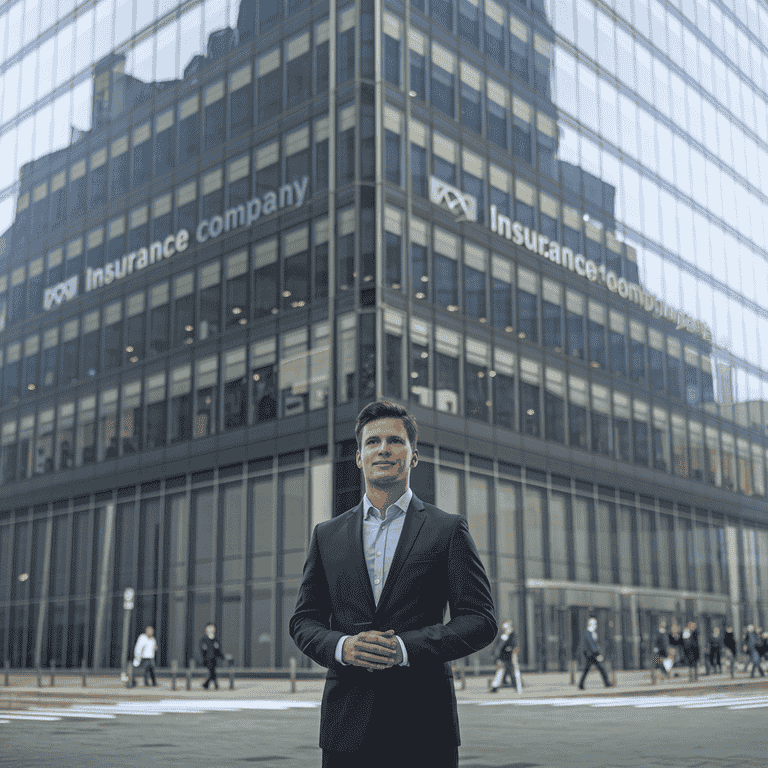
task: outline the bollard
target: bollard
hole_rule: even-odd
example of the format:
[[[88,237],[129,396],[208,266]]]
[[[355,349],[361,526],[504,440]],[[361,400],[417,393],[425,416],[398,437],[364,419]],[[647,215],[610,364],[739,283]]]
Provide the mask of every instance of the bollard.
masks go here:
[[[475,654],[473,660],[473,674],[476,679],[480,676],[480,661],[479,654]]]
[[[37,679],[37,687],[40,688],[42,687],[42,672],[40,667],[36,667]]]
[[[655,686],[657,683],[657,669],[655,664],[653,664],[651,668],[651,685]]]
[[[190,659],[188,667],[186,673],[186,690],[189,691],[191,690],[191,683],[192,677],[195,667],[195,663],[194,659]]]
[[[230,657],[228,660],[229,670],[229,690],[235,690],[234,679],[234,658]]]
[[[735,658],[731,655],[729,667],[730,669],[730,677],[735,680]]]
[[[178,661],[174,658],[171,663],[171,690],[176,691],[176,678],[178,671]]]
[[[10,663],[9,659],[6,657],[4,660],[4,683],[5,687],[9,687]]]
[[[82,686],[83,688],[87,687],[87,678],[86,680],[87,672],[87,659],[84,657],[82,660],[81,668],[82,680]]]
[[[571,660],[570,665],[570,685],[576,685],[576,673],[577,663],[575,660]]]
[[[289,662],[290,693],[296,693],[296,675],[297,663],[295,657],[290,657]]]
[[[54,660],[51,660],[50,665],[50,687],[54,687],[55,673],[55,667],[56,665]]]
[[[694,670],[692,666],[689,666],[688,671],[688,680],[690,684],[694,681]]]
[[[127,678],[126,686],[129,688],[133,688],[135,684],[134,677],[134,667],[132,662],[129,662]]]

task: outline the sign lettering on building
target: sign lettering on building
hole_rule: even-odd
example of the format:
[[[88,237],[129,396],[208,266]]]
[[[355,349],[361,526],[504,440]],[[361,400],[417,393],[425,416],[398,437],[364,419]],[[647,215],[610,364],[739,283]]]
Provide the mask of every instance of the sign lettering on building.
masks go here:
[[[631,282],[580,254],[574,254],[570,248],[565,247],[517,221],[512,221],[510,217],[498,213],[497,205],[490,205],[490,227],[491,231],[562,267],[606,288],[650,313],[656,318],[663,318],[676,325],[677,330],[684,329],[708,341],[712,341],[712,333],[708,326],[703,322],[662,301],[636,283]]]
[[[200,221],[194,233],[195,240],[200,244],[237,229],[254,225],[260,218],[284,209],[301,207],[306,199],[309,186],[309,176],[303,177],[231,208],[218,215]],[[103,267],[96,268],[86,267],[84,292],[90,292],[108,285],[185,251],[190,243],[190,233],[186,228],[153,243],[109,262]],[[65,282],[46,290],[43,309],[48,310],[77,295],[78,277],[74,276]]]

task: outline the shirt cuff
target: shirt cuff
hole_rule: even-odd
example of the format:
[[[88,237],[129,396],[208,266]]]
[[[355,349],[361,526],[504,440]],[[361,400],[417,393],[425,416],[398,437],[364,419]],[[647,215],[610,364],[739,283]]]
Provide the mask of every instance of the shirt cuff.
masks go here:
[[[343,662],[343,645],[345,641],[351,635],[345,635],[340,638],[337,644],[335,654],[335,660],[345,666],[349,665]]]
[[[398,641],[400,645],[402,652],[403,656],[403,660],[399,666],[409,666],[408,656],[406,648],[400,636],[396,635],[394,636]]]

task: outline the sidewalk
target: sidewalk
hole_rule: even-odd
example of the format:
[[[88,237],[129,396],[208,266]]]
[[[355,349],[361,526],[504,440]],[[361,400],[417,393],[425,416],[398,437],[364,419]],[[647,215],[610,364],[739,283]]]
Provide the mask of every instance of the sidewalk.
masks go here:
[[[11,674],[9,687],[0,686],[0,703],[17,698],[38,698],[42,700],[74,699],[153,701],[163,699],[267,700],[309,702],[321,702],[324,683],[322,679],[296,680],[296,692],[292,692],[289,679],[235,679],[235,690],[229,690],[229,679],[225,674],[219,677],[220,690],[205,691],[201,686],[203,677],[197,676],[192,681],[191,690],[187,691],[185,677],[177,678],[175,692],[168,678],[159,678],[157,687],[145,687],[141,681],[131,690],[121,683],[119,675],[88,678],[88,687],[83,689],[80,677],[63,673],[56,675],[54,687],[50,687],[50,677],[44,674],[42,679],[43,687],[38,688],[36,674]],[[519,697],[514,688],[503,688],[496,694],[488,693],[488,676],[466,677],[466,689],[455,691],[458,702],[495,699],[530,699],[602,696],[619,697],[623,696],[692,695],[727,692],[740,694],[768,690],[768,677],[751,679],[745,673],[737,673],[734,680],[727,673],[699,677],[698,682],[689,683],[686,669],[680,672],[680,677],[662,681],[659,675],[657,685],[652,685],[650,671],[616,671],[616,686],[606,689],[594,670],[587,679],[585,692],[579,691],[576,685],[571,685],[569,673],[527,673],[523,675],[524,687]]]

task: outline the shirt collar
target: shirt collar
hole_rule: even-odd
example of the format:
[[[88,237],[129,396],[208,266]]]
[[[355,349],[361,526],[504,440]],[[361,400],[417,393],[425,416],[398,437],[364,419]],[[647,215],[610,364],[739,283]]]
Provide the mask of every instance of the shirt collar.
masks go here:
[[[412,489],[408,488],[404,494],[395,502],[390,506],[394,506],[404,513],[406,513],[411,502],[413,495]],[[372,515],[371,510],[375,508],[369,499],[366,492],[363,499],[364,512],[363,516],[365,520],[371,519]]]

